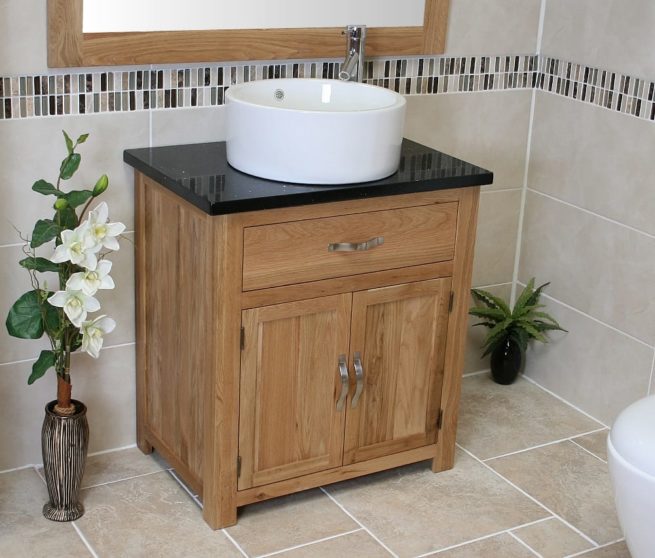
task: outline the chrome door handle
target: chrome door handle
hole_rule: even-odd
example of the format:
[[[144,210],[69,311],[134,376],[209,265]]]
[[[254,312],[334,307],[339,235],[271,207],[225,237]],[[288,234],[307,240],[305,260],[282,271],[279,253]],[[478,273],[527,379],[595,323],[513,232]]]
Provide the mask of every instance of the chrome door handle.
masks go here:
[[[356,390],[354,395],[352,399],[351,407],[355,408],[362,393],[364,386],[364,371],[361,359],[361,352],[354,352],[354,364],[356,383]]]
[[[343,355],[339,355],[338,365],[340,377],[341,385],[341,392],[336,404],[336,411],[342,411],[344,407],[345,401],[347,397],[349,389],[349,381],[347,363],[345,354],[341,354]]]
[[[363,251],[369,250],[381,245],[384,243],[384,237],[379,236],[360,243],[332,243],[328,245],[328,252],[340,252]]]

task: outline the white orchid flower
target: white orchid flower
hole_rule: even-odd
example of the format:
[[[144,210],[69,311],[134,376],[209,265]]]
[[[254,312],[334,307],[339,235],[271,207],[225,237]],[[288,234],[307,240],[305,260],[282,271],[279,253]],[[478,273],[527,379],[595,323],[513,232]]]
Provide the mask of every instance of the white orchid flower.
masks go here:
[[[81,326],[82,340],[81,349],[94,358],[98,358],[100,350],[103,344],[104,336],[114,330],[116,323],[113,319],[103,315],[93,320],[83,322]]]
[[[87,237],[93,245],[104,247],[110,250],[119,250],[119,244],[116,238],[119,235],[126,229],[125,225],[119,222],[113,223],[108,223],[108,207],[106,202],[102,202],[91,211],[87,219],[83,224],[87,226],[86,233]]]
[[[86,226],[80,226],[73,230],[62,230],[61,235],[62,243],[56,247],[55,252],[51,259],[52,262],[59,263],[70,261],[75,264],[91,270],[95,269],[97,265],[97,258],[96,253],[100,250],[101,246],[95,246],[89,243]]]
[[[79,327],[86,318],[88,312],[93,312],[100,309],[100,304],[94,297],[88,296],[81,291],[67,291],[58,291],[46,300],[53,306],[63,308],[66,315],[74,326]]]
[[[109,276],[112,266],[112,262],[108,260],[100,260],[94,270],[89,269],[85,271],[72,274],[66,284],[66,291],[81,291],[88,296],[94,296],[99,289],[113,289],[115,286],[113,279]]]

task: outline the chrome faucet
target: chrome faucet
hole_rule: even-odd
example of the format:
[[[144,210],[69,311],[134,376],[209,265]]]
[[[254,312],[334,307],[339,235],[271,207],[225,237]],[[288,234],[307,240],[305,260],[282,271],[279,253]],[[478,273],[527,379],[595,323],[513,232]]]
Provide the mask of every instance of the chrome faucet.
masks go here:
[[[341,67],[339,74],[339,79],[345,81],[353,81],[362,82],[364,77],[364,65],[365,49],[366,29],[366,25],[349,25],[341,34],[347,36],[347,47],[345,60]]]

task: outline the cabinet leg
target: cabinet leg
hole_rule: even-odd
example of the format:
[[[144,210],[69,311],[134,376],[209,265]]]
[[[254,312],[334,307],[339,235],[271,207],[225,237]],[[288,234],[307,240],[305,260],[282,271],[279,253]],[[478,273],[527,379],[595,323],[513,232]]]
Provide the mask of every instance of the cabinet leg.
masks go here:
[[[154,449],[152,445],[144,438],[146,437],[138,437],[137,442],[137,447],[143,452],[141,453],[147,454],[147,455],[152,453]]]
[[[215,498],[203,498],[203,517],[206,523],[214,530],[220,529],[232,526],[237,523],[237,507],[230,508],[222,507],[219,499]]]

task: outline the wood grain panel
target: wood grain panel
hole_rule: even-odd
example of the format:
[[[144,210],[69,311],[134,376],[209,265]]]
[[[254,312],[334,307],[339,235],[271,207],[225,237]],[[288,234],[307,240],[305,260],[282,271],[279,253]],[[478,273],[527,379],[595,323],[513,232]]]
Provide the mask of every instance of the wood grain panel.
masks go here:
[[[227,60],[254,60],[341,57],[345,51],[345,40],[341,34],[342,28],[259,29],[109,33],[82,33],[83,0],[48,0],[48,63],[49,67],[96,66],[195,62]],[[370,28],[367,35],[366,56],[403,56],[417,54],[437,54],[443,52],[448,0],[426,0],[424,25],[420,27],[390,27]]]
[[[357,408],[348,408],[344,456],[344,464],[376,458],[388,454],[435,443],[443,373],[448,316],[448,307],[451,284],[450,278],[433,280],[360,292],[353,294],[353,313],[351,333],[351,353],[361,352],[365,377],[363,391]]]
[[[399,268],[449,260],[453,258],[457,213],[457,203],[446,203],[392,210],[268,225],[247,228],[244,232],[244,262],[243,285],[244,291],[353,275],[387,269]],[[328,252],[329,243],[363,242],[376,237],[384,237],[384,244],[366,251],[344,252]]]
[[[338,412],[335,404],[341,390],[337,363],[339,354],[348,355],[348,336],[350,317],[351,294],[340,295],[247,310],[242,313],[245,343],[242,353],[239,446],[242,467],[238,485],[240,490],[339,466],[342,458],[344,411]]]

